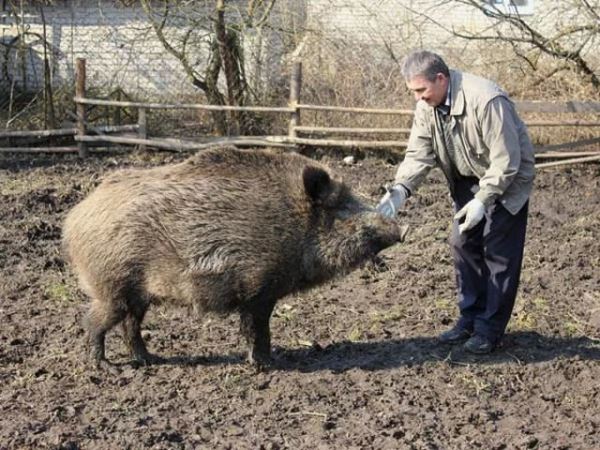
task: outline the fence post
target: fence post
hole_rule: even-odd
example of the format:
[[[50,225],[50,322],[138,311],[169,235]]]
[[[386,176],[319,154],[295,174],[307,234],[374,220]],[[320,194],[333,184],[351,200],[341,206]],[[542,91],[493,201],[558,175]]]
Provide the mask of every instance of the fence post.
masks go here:
[[[141,139],[147,139],[147,113],[146,108],[138,108],[138,137]],[[140,151],[146,151],[146,145],[141,143],[138,147]]]
[[[76,63],[76,79],[75,94],[77,98],[85,99],[86,91],[86,60],[83,58],[77,58]],[[82,103],[77,102],[76,106],[77,118],[77,135],[81,137],[86,135],[86,105]],[[88,153],[87,143],[79,140],[78,145],[79,157],[87,157]]]
[[[113,124],[118,126],[121,125],[121,107],[119,106],[113,110]],[[116,97],[116,101],[121,101],[122,99],[122,92],[120,88],[119,88],[115,91],[114,92]]]
[[[291,114],[288,133],[290,138],[296,138],[297,134],[295,128],[296,126],[300,125],[300,111],[297,106],[300,100],[300,95],[302,80],[302,62],[295,62],[292,68],[292,72],[290,82],[290,89],[289,106],[295,109]]]

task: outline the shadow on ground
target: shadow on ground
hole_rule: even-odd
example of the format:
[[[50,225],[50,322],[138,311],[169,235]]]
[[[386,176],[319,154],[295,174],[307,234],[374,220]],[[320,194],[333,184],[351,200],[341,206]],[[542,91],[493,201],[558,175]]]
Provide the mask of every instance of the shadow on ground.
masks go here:
[[[577,358],[581,360],[600,361],[600,342],[586,337],[568,338],[543,336],[534,332],[520,332],[506,335],[500,347],[488,355],[473,355],[463,350],[460,344],[451,345],[441,344],[433,337],[423,337],[375,342],[354,342],[344,341],[322,348],[318,346],[298,349],[288,349],[276,347],[273,352],[274,362],[272,369],[286,371],[298,371],[306,373],[322,371],[340,372],[356,368],[375,371],[422,364],[435,361],[450,364],[504,364],[511,361],[520,364],[532,364],[562,358]],[[205,356],[186,356],[182,355],[167,357],[160,365],[212,366],[243,363],[245,357],[239,353]]]
[[[304,372],[311,372],[323,370],[341,371],[357,368],[376,371],[416,365],[434,361],[443,361],[449,364],[503,364],[511,361],[520,364],[537,363],[562,358],[600,361],[600,342],[584,337],[572,338],[549,337],[533,332],[520,332],[505,336],[501,346],[489,355],[473,355],[463,350],[461,344],[449,345],[440,343],[433,337],[418,337],[409,339],[362,343],[342,342],[334,344],[321,350],[315,349],[286,351],[281,357],[283,370],[289,369]]]

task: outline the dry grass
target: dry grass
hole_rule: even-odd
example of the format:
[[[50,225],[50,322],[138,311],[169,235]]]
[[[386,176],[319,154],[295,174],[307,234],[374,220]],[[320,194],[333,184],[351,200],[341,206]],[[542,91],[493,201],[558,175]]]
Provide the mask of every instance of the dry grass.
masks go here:
[[[335,41],[316,36],[304,47],[311,50],[302,55],[303,68],[302,103],[342,106],[382,108],[413,108],[414,100],[406,88],[399,67],[399,60],[403,55],[390,53],[380,46],[358,44],[354,42]],[[540,59],[535,68],[526,64],[506,46],[471,43],[469,52],[453,52],[446,49],[443,54],[449,65],[493,79],[506,89],[515,100],[579,101],[600,101],[600,93],[581,75],[566,69],[548,77],[561,63],[550,59]],[[204,111],[152,110],[148,116],[148,128],[151,135],[193,138],[210,135],[213,124],[211,113]],[[304,111],[301,119],[303,125],[358,127],[405,128],[410,126],[411,117],[328,112]],[[0,110],[0,121],[10,129],[41,129],[50,125],[44,118],[44,105],[41,93],[23,96],[20,102],[14,105],[11,119],[7,117],[7,109]],[[530,132],[535,143],[541,145],[581,140],[597,136],[597,127],[553,127],[549,128],[531,127]],[[287,134],[287,114],[250,113],[251,134]],[[89,122],[95,125],[137,122],[136,110],[98,107],[90,109]],[[73,119],[73,94],[70,88],[56,88],[54,94],[55,126],[68,125]],[[255,101],[262,104],[281,106],[287,103],[288,85],[272,86],[269,98]],[[88,91],[91,97],[114,97],[119,91],[119,87],[97,88],[92,86]],[[168,99],[175,103],[202,103],[206,101],[200,91],[197,95]],[[526,114],[524,120],[548,119],[550,115],[538,114]],[[122,99],[140,100],[135,93],[120,93]],[[597,120],[597,114],[579,115],[575,118],[583,120]],[[571,113],[551,117],[561,119],[574,118]],[[398,135],[378,135],[378,139],[395,139]],[[285,73],[281,80],[288,80],[290,75]]]
[[[386,54],[381,48],[357,47],[355,43],[329,42],[324,40],[311,46],[311,52],[303,56],[303,81],[302,102],[307,103],[362,107],[387,108],[413,108],[414,101],[404,84],[397,60],[403,56]],[[494,80],[508,92],[514,100],[572,101],[600,101],[600,92],[592,86],[587,79],[570,70],[563,70],[548,78],[545,76],[562,63],[549,59],[540,59],[535,69],[517,57],[511,49],[504,46],[492,47],[487,43],[472,46],[471,51],[459,54],[448,51],[443,54],[449,66],[480,75]],[[405,127],[410,125],[410,117],[311,112],[303,114],[302,120],[304,124],[356,127]],[[542,145],[576,141],[598,136],[598,127],[530,127],[530,133],[535,144]],[[522,115],[525,121],[544,119],[564,119],[597,120],[598,114],[528,114]]]

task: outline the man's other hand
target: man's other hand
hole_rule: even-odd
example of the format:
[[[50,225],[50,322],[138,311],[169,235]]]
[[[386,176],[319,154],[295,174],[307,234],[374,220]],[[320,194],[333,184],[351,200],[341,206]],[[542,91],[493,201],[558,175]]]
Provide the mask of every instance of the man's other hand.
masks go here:
[[[468,230],[472,229],[474,227],[481,221],[485,214],[485,207],[483,203],[476,198],[474,198],[466,204],[460,211],[458,211],[454,217],[455,220],[459,220],[464,217],[466,218],[463,223],[459,225],[459,233],[461,234]]]

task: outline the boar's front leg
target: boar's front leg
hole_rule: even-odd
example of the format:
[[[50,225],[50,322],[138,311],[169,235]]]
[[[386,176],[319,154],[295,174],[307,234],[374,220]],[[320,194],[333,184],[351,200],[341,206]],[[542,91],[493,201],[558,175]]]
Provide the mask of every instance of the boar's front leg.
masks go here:
[[[276,301],[260,300],[250,301],[247,305],[243,307],[240,313],[240,327],[241,333],[246,340],[248,347],[247,359],[249,363],[254,365],[260,369],[271,364],[271,340],[269,322]]]

